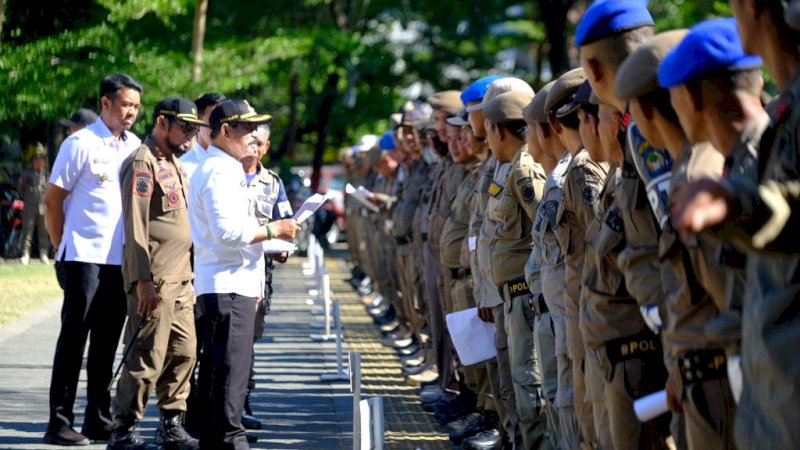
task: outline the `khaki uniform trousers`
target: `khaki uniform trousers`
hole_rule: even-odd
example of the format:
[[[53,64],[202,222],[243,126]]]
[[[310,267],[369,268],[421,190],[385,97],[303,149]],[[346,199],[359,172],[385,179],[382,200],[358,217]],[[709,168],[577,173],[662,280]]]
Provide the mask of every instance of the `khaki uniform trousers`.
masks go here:
[[[495,346],[497,350],[496,360],[498,371],[498,382],[495,391],[499,406],[498,411],[503,428],[511,441],[518,449],[522,444],[522,437],[519,425],[519,417],[517,412],[516,399],[512,377],[508,338],[505,325],[505,307],[502,303],[492,308],[496,333],[495,338]],[[487,283],[485,287],[492,289],[491,283]]]
[[[463,366],[464,379],[467,385],[473,392],[477,394],[477,408],[483,410],[496,410],[496,408],[490,385],[486,364],[482,363],[467,366]],[[453,308],[452,312],[463,311],[476,306],[471,279],[471,277],[467,277],[455,281],[452,290]],[[451,353],[457,358],[454,348]],[[462,366],[459,362],[458,367]]]
[[[526,293],[513,298],[509,295],[508,288],[504,287],[505,328],[508,340],[508,346],[511,371],[523,448],[528,449],[549,448],[549,441],[546,416],[544,412],[543,395],[541,391],[542,380],[540,364],[534,350],[534,313],[529,302],[532,298],[532,294]]]
[[[734,449],[733,436],[733,419],[735,412],[735,404],[728,380],[725,378],[721,379],[708,380],[684,386],[684,392],[682,403],[688,448],[692,450],[711,449]]]
[[[159,293],[161,300],[151,319],[144,325],[132,346],[117,386],[114,408],[114,415],[139,419],[143,417],[147,401],[154,386],[155,386],[159,409],[171,411],[186,411],[186,403],[190,390],[189,382],[196,359],[196,346],[197,342],[194,318],[194,291],[191,281],[164,283]],[[138,300],[135,287],[127,293],[128,315],[124,342],[128,345],[142,318],[137,312]]]
[[[586,383],[586,403],[590,403],[594,419],[593,426],[597,440],[596,444],[598,450],[611,450],[615,448],[612,441],[608,413],[604,399],[604,392],[605,376],[601,362],[596,352],[592,348],[587,348],[584,359],[584,379]]]
[[[551,442],[552,448],[558,448],[561,440],[561,429],[558,409],[555,404],[558,388],[558,370],[555,347],[555,340],[554,325],[548,310],[535,315],[534,327],[533,331],[536,355],[541,367],[542,377],[542,387],[544,398],[548,430],[550,431]],[[577,431],[577,422],[574,427]]]
[[[395,255],[396,265],[399,277],[399,289],[402,295],[394,305],[402,326],[406,327],[415,335],[419,338],[419,332],[424,322],[417,311],[415,306],[418,301],[418,288],[419,282],[417,269],[414,264],[414,259],[411,244],[397,245]]]

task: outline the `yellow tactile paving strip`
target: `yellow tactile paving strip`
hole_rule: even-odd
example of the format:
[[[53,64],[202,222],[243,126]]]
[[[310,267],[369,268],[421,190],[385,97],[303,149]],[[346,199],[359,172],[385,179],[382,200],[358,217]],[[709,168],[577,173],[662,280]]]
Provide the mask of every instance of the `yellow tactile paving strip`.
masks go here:
[[[448,440],[448,436],[437,429],[438,426],[432,414],[422,410],[417,393],[419,388],[408,384],[402,373],[401,363],[394,351],[379,344],[380,334],[366,311],[361,299],[346,281],[350,275],[343,251],[331,250],[326,257],[326,266],[330,275],[332,298],[339,300],[346,344],[349,351],[361,353],[362,389],[363,395],[369,397],[380,396],[384,398],[385,449],[453,449],[452,443]]]

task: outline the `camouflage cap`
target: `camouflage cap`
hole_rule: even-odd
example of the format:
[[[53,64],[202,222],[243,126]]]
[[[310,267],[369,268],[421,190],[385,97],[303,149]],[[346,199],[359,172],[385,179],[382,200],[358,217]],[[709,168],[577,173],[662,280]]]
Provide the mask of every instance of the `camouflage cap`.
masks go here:
[[[652,37],[627,57],[617,71],[617,77],[615,85],[615,95],[625,102],[661,88],[658,79],[658,73],[659,67],[670,50],[679,44],[688,33],[687,28],[660,33]]]
[[[583,68],[576,68],[565,73],[559,77],[549,91],[544,107],[544,111],[548,114],[552,113],[562,117],[572,112],[577,106],[571,110],[559,110],[559,107],[571,101],[578,90],[586,80],[586,76]]]
[[[527,123],[531,124],[536,123],[547,123],[547,114],[544,110],[544,106],[546,102],[548,94],[557,80],[553,80],[542,87],[529,104],[523,109],[523,115]]]

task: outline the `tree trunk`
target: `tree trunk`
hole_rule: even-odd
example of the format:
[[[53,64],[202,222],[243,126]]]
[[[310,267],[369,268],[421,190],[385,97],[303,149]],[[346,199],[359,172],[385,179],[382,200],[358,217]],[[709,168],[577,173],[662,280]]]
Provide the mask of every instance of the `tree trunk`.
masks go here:
[[[328,126],[329,118],[333,108],[337,93],[337,87],[339,80],[339,74],[334,72],[328,76],[325,87],[322,92],[324,96],[322,102],[317,110],[317,121],[316,125],[317,139],[313,161],[313,166],[311,182],[311,188],[312,192],[317,192],[320,186],[321,170],[328,132]]]
[[[208,4],[209,0],[198,0],[195,11],[194,19],[193,23],[192,46],[191,50],[193,62],[192,75],[192,80],[196,83],[200,81],[202,72],[202,57]]]
[[[558,76],[569,68],[569,64],[566,43],[566,25],[567,13],[575,0],[543,0],[541,3],[541,19],[545,24],[547,36],[547,40],[550,44],[550,48],[548,52],[548,59],[554,78]]]

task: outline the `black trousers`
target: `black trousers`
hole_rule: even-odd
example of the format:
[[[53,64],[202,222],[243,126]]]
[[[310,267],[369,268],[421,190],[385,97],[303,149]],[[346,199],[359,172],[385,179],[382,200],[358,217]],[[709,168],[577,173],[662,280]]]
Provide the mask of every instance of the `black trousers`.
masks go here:
[[[241,419],[248,382],[251,357],[253,346],[253,334],[255,315],[255,298],[229,293],[222,294],[206,294],[199,296],[197,305],[200,309],[199,327],[197,331],[201,339],[202,351],[199,372],[198,386],[200,407],[203,412],[200,434],[200,449],[217,450],[227,449],[244,450],[249,449]]]
[[[109,419],[110,393],[107,388],[111,380],[115,354],[126,315],[126,301],[120,266],[60,261],[58,265],[59,279],[64,289],[64,301],[61,313],[61,328],[55,351],[50,389],[50,424],[57,425],[63,421],[74,422],[73,410],[84,351],[88,336],[89,346],[87,361],[87,402],[85,422],[95,419],[98,413]]]

